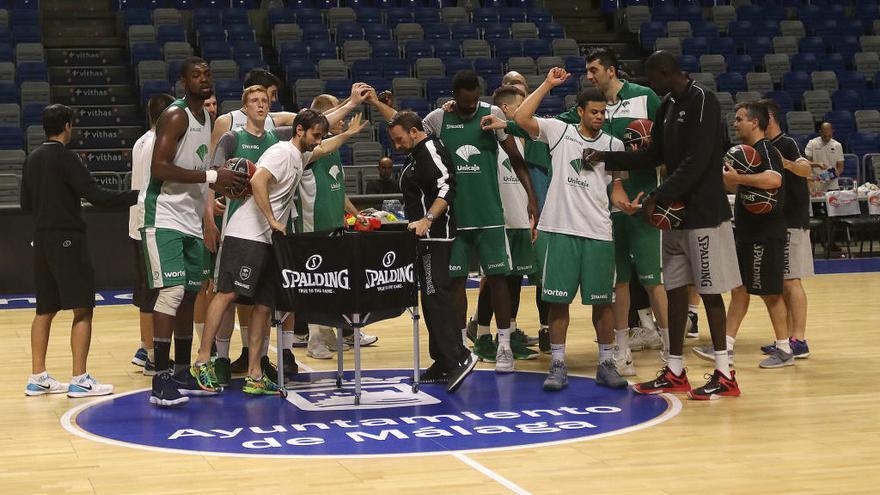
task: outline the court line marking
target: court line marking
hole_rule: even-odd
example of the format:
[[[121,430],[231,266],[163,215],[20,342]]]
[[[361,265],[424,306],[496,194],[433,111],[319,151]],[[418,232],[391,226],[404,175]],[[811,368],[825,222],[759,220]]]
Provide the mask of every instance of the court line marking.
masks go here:
[[[117,440],[91,433],[74,424],[76,415],[83,410],[94,405],[121,397],[151,390],[149,387],[118,394],[108,395],[71,408],[60,419],[62,426],[70,433],[85,439],[111,445],[149,451],[177,454],[222,457],[318,459],[352,459],[395,458],[417,456],[421,457],[430,456],[509,451],[590,441],[633,432],[651,427],[664,422],[678,415],[683,407],[681,401],[672,394],[659,394],[655,396],[665,399],[669,406],[662,414],[650,420],[636,425],[590,436],[573,438],[562,440],[498,447],[430,452],[383,454],[347,455],[248,454],[179,449],[139,444]],[[370,368],[369,371],[401,370],[403,368]],[[545,373],[541,371],[524,370],[516,370],[523,373]],[[593,376],[569,373],[569,375],[595,379]],[[315,371],[321,373],[335,373],[335,370]],[[494,372],[494,370],[474,370],[478,372]]]
[[[502,485],[514,493],[520,495],[530,495],[530,492],[521,487],[475,460],[460,452],[450,454],[452,456]]]

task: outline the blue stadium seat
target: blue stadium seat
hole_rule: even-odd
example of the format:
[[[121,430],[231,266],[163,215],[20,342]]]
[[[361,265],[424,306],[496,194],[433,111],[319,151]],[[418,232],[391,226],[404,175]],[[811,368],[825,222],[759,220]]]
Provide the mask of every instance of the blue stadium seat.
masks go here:
[[[306,43],[299,41],[287,41],[279,44],[277,48],[279,55],[279,61],[282,65],[286,65],[286,61],[296,58],[304,59],[308,57],[308,49]]]
[[[136,67],[139,62],[145,60],[163,60],[163,56],[162,51],[158,44],[154,43],[135,43],[131,48],[132,66]]]
[[[517,40],[501,39],[503,40],[497,40],[492,44],[495,57],[505,62],[508,58],[516,56],[522,56],[522,43]]]
[[[285,72],[287,81],[294,81],[298,79],[310,79],[316,77],[316,66],[314,62],[306,58],[298,58],[296,59],[291,59],[286,61],[285,68]]]
[[[18,90],[16,84],[11,82],[0,82],[0,103],[18,103]]]
[[[804,72],[789,72],[783,75],[782,88],[791,96],[793,101],[800,101],[803,92],[812,89],[812,85],[810,75]]]
[[[314,0],[314,7],[321,10],[325,10],[336,7],[340,4],[335,0]]]
[[[579,77],[586,73],[586,61],[585,57],[577,56],[570,56],[565,58],[565,69],[570,73]]]
[[[700,72],[699,63],[697,57],[693,55],[682,55],[679,60],[679,64],[682,70],[689,73],[693,73]]]
[[[414,21],[422,25],[439,24],[441,23],[440,10],[434,7],[418,7],[414,9]]]
[[[552,56],[552,47],[550,41],[541,39],[527,39],[522,42],[523,56],[531,57],[536,59],[542,56]]]
[[[693,37],[713,38],[718,37],[719,33],[717,25],[711,22],[700,20],[701,21],[691,22]]]
[[[736,48],[734,40],[728,37],[720,37],[718,38],[710,39],[710,53],[723,55],[724,57],[728,59],[736,55]]]
[[[12,33],[7,26],[0,26],[0,43],[12,43]]]
[[[413,10],[408,8],[391,8],[386,11],[386,24],[393,28],[400,23],[409,23],[414,22]]]
[[[257,68],[268,69],[268,66],[265,61],[261,58],[253,57],[255,58],[251,58],[239,59],[235,61],[238,63],[240,72],[244,74],[253,69]]]
[[[494,75],[487,75],[484,77],[485,87],[484,89],[488,88],[490,95],[493,90],[492,88],[496,88],[500,87],[504,76]]]
[[[432,78],[427,80],[426,85],[426,96],[427,100],[433,102],[442,97],[452,97],[452,79],[447,77],[448,78]]]
[[[829,40],[825,40],[827,47],[831,48],[832,51],[841,55],[844,59],[848,61],[852,60],[854,54],[861,51],[860,43],[857,35],[845,34],[835,39],[829,43]]]
[[[682,21],[687,21],[692,23],[696,21],[702,21],[702,8],[698,5],[689,4],[684,6],[680,1],[678,9],[678,19]]]
[[[197,40],[200,46],[203,42],[219,41],[226,41],[226,33],[221,24],[204,24],[197,29]]]
[[[551,116],[555,116],[565,111],[563,96],[555,95],[548,95],[540,103],[536,112],[537,115]]]
[[[830,123],[834,129],[835,138],[839,141],[848,141],[849,136],[855,132],[855,122],[852,113],[848,111],[840,111],[834,110],[825,114],[824,120]]]
[[[765,97],[774,100],[779,105],[781,114],[779,117],[784,119],[784,115],[788,112],[794,110],[794,106],[793,101],[789,93],[784,91],[770,91],[765,94]]]
[[[665,24],[670,21],[679,20],[678,9],[674,5],[668,4],[657,6],[651,9],[651,17],[652,21],[659,22]]]
[[[24,25],[12,25],[12,29],[11,31],[12,37],[15,43],[37,43],[42,41],[42,31],[39,25],[30,25],[26,24]]]
[[[210,25],[222,25],[222,13],[218,10],[207,8],[198,8],[193,11],[193,23],[197,31],[201,26]]]
[[[404,98],[399,100],[398,105],[400,109],[404,110],[408,109],[413,111],[418,114],[423,118],[431,111],[431,107],[425,99],[417,98]]]
[[[479,39],[479,32],[478,28],[474,25],[470,24],[456,24],[452,26],[452,38],[460,40],[467,39]]]
[[[336,27],[336,41],[340,44],[348,40],[360,40],[364,39],[364,31],[362,25],[356,22],[341,22]]]
[[[369,85],[375,89],[379,92],[392,89],[392,84],[391,80],[383,77],[371,77],[363,79],[363,82]]]
[[[484,7],[475,9],[473,13],[473,24],[486,24],[495,23],[499,22],[499,17],[497,9]]]
[[[738,20],[745,21],[758,21],[763,19],[762,8],[756,5],[742,5],[736,9],[736,15]]]
[[[750,55],[755,60],[763,60],[765,55],[773,52],[771,38],[758,36],[751,39],[746,46],[746,53]]]
[[[246,41],[255,42],[255,36],[253,28],[248,24],[232,24],[226,26],[227,38],[229,42]]]
[[[237,8],[228,8],[223,10],[223,23],[226,27],[237,24],[249,24],[249,21],[247,9]]]
[[[381,77],[383,72],[381,65],[377,64],[373,59],[360,59],[353,62],[351,67],[352,79],[362,80],[369,77]]]
[[[396,58],[398,59],[387,59],[382,62],[383,68],[383,77],[390,79],[398,77],[411,77],[411,63],[409,60]]]
[[[719,91],[726,92],[733,94],[747,90],[747,86],[745,78],[742,73],[732,72],[719,74],[716,80],[717,87]]]
[[[205,42],[201,44],[201,49],[202,57],[209,61],[219,59],[232,59],[233,57],[231,46],[226,41],[212,41],[210,42]],[[136,65],[136,63],[132,65]]]
[[[329,31],[325,25],[321,24],[305,24],[300,26],[303,34],[303,40],[310,41],[320,40],[323,41],[330,41],[330,36]]]
[[[287,8],[273,8],[268,10],[268,14],[267,17],[270,30],[274,28],[275,25],[280,24],[296,24],[296,14],[295,10]]]
[[[733,39],[737,46],[744,47],[749,44],[752,38],[759,35],[755,31],[753,22],[746,20],[737,20],[729,23],[728,28],[728,37]]]
[[[296,8],[296,22],[302,26],[313,24],[323,24],[324,20],[320,9],[316,8]]]
[[[878,18],[880,18],[880,6],[872,0],[870,1],[858,2],[854,9],[854,18],[859,19],[863,19],[869,23]]]
[[[473,70],[473,64],[472,60],[464,58],[458,57],[444,58],[443,61],[448,75],[453,76],[458,72],[462,70]]]
[[[450,28],[447,24],[439,23],[433,24],[422,24],[424,32],[425,39],[434,40],[447,40],[451,39],[451,32]]]
[[[326,93],[335,96],[341,100],[350,97],[351,89],[353,83],[352,79],[335,79],[325,81],[325,89]]]
[[[382,15],[380,9],[372,7],[358,7],[354,8],[357,22],[365,25],[368,24],[382,24]]]
[[[44,108],[44,105],[40,103],[27,103],[22,109],[22,127],[26,128],[32,125],[42,125],[42,112]]]
[[[542,7],[531,7],[527,9],[527,20],[534,23],[538,24],[539,23],[543,24],[553,21],[553,17],[551,12],[549,9]]]
[[[511,38],[509,24],[494,23],[492,24],[487,24],[483,26],[483,38],[488,41],[507,39]]]
[[[520,8],[512,8],[508,7],[499,9],[499,18],[500,22],[507,23],[522,22],[526,22],[527,18],[527,14],[526,9]]]
[[[546,40],[561,39],[566,37],[565,31],[563,26],[557,23],[547,23],[539,26],[539,37]]]
[[[21,62],[16,66],[17,78],[19,83],[27,81],[48,81],[48,72],[46,64],[42,62]]]
[[[412,63],[419,58],[429,58],[433,57],[433,41],[408,41],[405,46],[405,57]]]
[[[144,8],[132,8],[124,11],[123,16],[123,23],[125,28],[126,28],[132,25],[143,25],[152,24],[152,11]],[[14,22],[14,19],[10,20]]]
[[[236,41],[232,43],[233,47],[233,51],[236,56],[241,55],[255,56],[262,57],[262,48],[260,44],[254,41]]]
[[[259,8],[260,0],[231,0],[231,7],[235,8],[248,9],[254,9]]]
[[[851,134],[847,143],[847,148],[850,153],[854,153],[860,157],[868,153],[878,153],[878,145],[880,145],[880,141],[877,134],[869,133],[857,133]]]
[[[846,73],[846,63],[843,55],[839,53],[830,53],[832,54],[827,54],[818,59],[819,70],[835,72],[840,79],[841,74]]]
[[[862,100],[859,92],[853,89],[840,89],[831,94],[832,106],[834,110],[841,110],[851,112],[861,109],[862,105]]]
[[[337,48],[336,44],[330,41],[322,40],[312,40],[307,43],[309,50],[309,56],[312,60],[327,59],[337,59]]]
[[[815,54],[811,53],[798,53],[790,56],[790,66],[792,71],[812,72],[818,70],[819,68],[818,60]]]
[[[435,55],[437,58],[446,59],[452,57],[461,57],[461,42],[457,40],[444,39],[442,40],[434,40],[432,41],[435,51]]]
[[[863,103],[863,107],[867,109],[876,109],[880,108],[880,88],[875,88],[866,90],[861,93]]]
[[[846,19],[840,22],[841,26],[840,33],[857,36],[870,33],[872,20],[866,22],[857,17],[852,19]]]
[[[840,89],[852,89],[860,92],[866,90],[868,85],[866,78],[863,74],[853,71],[845,71],[837,74],[838,80],[838,85]]]
[[[186,32],[182,26],[178,25],[159,25],[157,28],[156,40],[160,45],[164,45],[164,43],[172,41],[179,42],[183,42],[187,41]]]
[[[391,29],[387,25],[381,24],[363,24],[364,32],[364,37],[367,41],[382,40],[391,40],[392,36]]]
[[[684,39],[682,42],[682,54],[689,55],[699,58],[702,55],[710,53],[710,44],[708,38],[698,37]]]
[[[479,74],[485,77],[487,75],[496,75],[500,76],[503,75],[504,70],[502,62],[496,58],[478,58],[474,60],[474,70]]]
[[[819,37],[813,36],[809,36],[800,39],[798,43],[798,48],[800,53],[811,53],[820,56],[825,54],[825,46],[823,40]]]
[[[772,38],[780,35],[780,30],[779,21],[772,19],[760,19],[753,22],[755,34]]]
[[[745,74],[755,71],[754,59],[749,55],[736,55],[727,58],[728,72],[737,72]]]
[[[400,50],[397,41],[391,40],[376,40],[370,42],[372,49],[372,58],[400,58]]]
[[[4,126],[0,128],[0,149],[5,150],[19,150],[24,148],[24,142],[21,128],[17,126]]]
[[[639,37],[639,42],[641,47],[647,50],[653,50],[655,42],[657,38],[666,36],[666,29],[665,24],[658,22],[646,22],[641,24],[638,35]]]

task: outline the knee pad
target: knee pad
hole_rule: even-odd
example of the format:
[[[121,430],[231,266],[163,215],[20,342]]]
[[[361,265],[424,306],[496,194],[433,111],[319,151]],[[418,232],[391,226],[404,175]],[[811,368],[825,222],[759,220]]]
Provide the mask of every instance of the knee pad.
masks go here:
[[[160,289],[158,294],[154,308],[154,311],[171,316],[176,316],[177,311],[183,300],[185,294],[184,286],[180,285],[169,287],[164,287]]]

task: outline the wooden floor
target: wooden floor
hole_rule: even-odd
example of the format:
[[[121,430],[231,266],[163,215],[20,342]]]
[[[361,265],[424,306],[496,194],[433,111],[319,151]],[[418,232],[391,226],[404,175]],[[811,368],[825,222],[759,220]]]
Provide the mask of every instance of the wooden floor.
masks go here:
[[[355,493],[546,493],[686,494],[880,493],[880,398],[871,379],[878,368],[878,335],[880,327],[880,273],[817,276],[805,281],[810,303],[808,336],[813,356],[789,369],[759,370],[759,346],[771,340],[769,321],[761,302],[754,301],[737,343],[737,373],[744,395],[738,399],[701,403],[684,401],[682,412],[670,420],[647,429],[590,441],[499,452],[373,459],[267,459],[182,455],[125,448],[87,440],[65,432],[58,420],[69,409],[84,402],[61,395],[26,398],[22,391],[30,369],[29,328],[33,310],[0,311],[4,344],[0,385],[0,482],[4,495],[88,493],[109,494]],[[117,392],[146,388],[150,382],[128,363],[138,341],[136,313],[129,305],[97,308],[89,370],[102,381],[115,384]],[[411,364],[409,320],[402,318],[369,328],[382,337],[377,348],[365,350],[365,367],[405,367]],[[568,359],[570,373],[593,375],[596,351],[587,308],[573,310]],[[70,315],[57,320],[49,351],[49,371],[59,379],[68,380],[70,363],[67,339]],[[652,378],[660,365],[656,352],[635,353],[639,381]],[[711,366],[687,351],[691,380],[696,383]],[[525,303],[519,319],[520,326],[534,333],[536,318],[533,306]],[[517,365],[520,369],[546,370],[548,357]],[[336,360],[320,362],[297,356],[314,369],[333,369]],[[532,301],[533,289],[525,287],[522,301]],[[703,330],[700,343],[709,339]]]

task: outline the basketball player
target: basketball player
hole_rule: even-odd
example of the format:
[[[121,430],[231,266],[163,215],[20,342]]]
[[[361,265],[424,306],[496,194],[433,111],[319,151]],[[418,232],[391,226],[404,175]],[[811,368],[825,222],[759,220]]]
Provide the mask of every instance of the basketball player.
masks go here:
[[[629,152],[596,151],[586,157],[592,161],[605,161],[606,168],[612,170],[653,169],[662,163],[667,166],[668,176],[644,202],[643,210],[650,219],[657,204],[669,205],[674,201],[682,201],[688,213],[679,227],[662,235],[664,284],[667,290],[670,339],[670,351],[668,363],[655,380],[634,385],[636,393],[688,392],[689,398],[701,400],[739,395],[740,391],[729,365],[725,339],[725,309],[721,294],[741,285],[730,218],[731,213],[722,178],[723,136],[719,102],[715,95],[689,79],[682,73],[676,56],[664,51],[657,51],[646,60],[646,73],[658,93],[666,94],[657,113],[649,147]],[[704,387],[691,389],[684,366],[683,345],[687,316],[689,284],[693,284],[701,295],[707,314],[715,352],[715,371]]]
[[[615,360],[621,375],[632,376],[636,374],[630,348],[630,281],[634,270],[640,283],[647,292],[660,330],[660,334],[639,327],[633,334],[636,348],[656,347],[660,340],[668,343],[668,330],[666,314],[667,300],[661,276],[661,263],[660,254],[661,238],[660,231],[641,219],[612,208],[612,221],[615,246],[616,279],[614,304],[615,336],[616,345]],[[619,62],[616,55],[608,48],[596,48],[587,53],[587,79],[606,96],[607,106],[603,131],[623,141],[625,131],[631,122],[638,119],[653,120],[660,103],[658,96],[649,88],[618,78]],[[630,199],[634,200],[639,194],[648,195],[656,189],[658,182],[657,168],[631,171],[628,178],[614,181],[614,187],[621,187]],[[573,109],[557,117],[564,122],[576,124],[581,120],[578,113]]]
[[[316,158],[335,151],[364,125],[359,114],[354,116],[345,132],[328,140],[322,145],[322,139],[329,127],[328,118],[311,110],[303,110],[294,121],[294,134],[291,140],[277,143],[264,153],[257,164],[257,170],[250,182],[253,192],[226,224],[223,243],[217,270],[217,292],[210,305],[205,329],[206,341],[216,333],[223,314],[237,297],[250,298],[254,304],[249,327],[249,368],[243,389],[246,394],[255,395],[278,394],[278,387],[262,370],[260,348],[268,337],[268,325],[273,305],[274,294],[273,257],[270,245],[273,230],[285,234],[287,230],[291,199],[304,167],[313,151]],[[216,392],[219,388],[210,357],[210,344],[206,343],[201,346],[198,358],[190,371],[204,391]],[[353,97],[351,108],[361,102]]]
[[[152,313],[158,291],[148,288],[140,230],[143,218],[140,206],[136,204],[129,209],[129,234],[134,251],[137,280],[133,295],[133,304],[139,308],[139,320],[141,344],[131,363],[143,367],[144,376],[151,376],[155,374],[153,339]],[[150,166],[155,138],[156,123],[160,115],[174,100],[172,96],[165,94],[152,96],[148,102],[148,110],[151,128],[135,142],[132,152],[132,166],[131,189],[140,191],[146,187],[150,173]]]
[[[776,337],[776,346],[768,358],[758,364],[762,368],[777,368],[794,365],[794,358],[789,345],[785,303],[782,295],[783,291],[786,227],[783,159],[780,153],[766,138],[765,134],[769,120],[767,107],[757,102],[737,104],[734,125],[737,135],[744,143],[754,147],[762,163],[754,169],[754,173],[740,173],[727,162],[724,166],[724,180],[729,191],[737,193],[734,208],[736,229],[735,234],[737,253],[743,285],[732,290],[727,319],[727,351],[732,354],[736,335],[748,309],[750,294],[760,295],[766,305]],[[748,211],[743,204],[744,185],[761,190],[778,190],[778,202],[771,212],[764,214],[755,214]]]
[[[549,373],[543,385],[545,391],[559,391],[568,385],[565,346],[569,320],[569,308],[580,286],[582,305],[593,305],[592,318],[599,345],[599,362],[596,373],[596,383],[614,388],[626,388],[627,382],[618,372],[613,359],[614,340],[612,307],[614,283],[614,247],[607,189],[611,180],[602,163],[585,164],[582,159],[585,147],[608,150],[624,150],[623,142],[602,131],[606,108],[605,96],[595,88],[584,90],[578,96],[579,124],[568,124],[556,119],[535,118],[534,114],[544,97],[567,80],[571,75],[562,68],[552,68],[543,84],[526,98],[515,113],[515,122],[533,137],[549,145],[552,162],[551,182],[546,203],[538,228],[548,236],[547,252],[543,268],[543,299],[550,304],[550,336],[552,360]],[[614,188],[611,201],[623,210],[633,212],[621,188]]]
[[[463,341],[466,336],[467,301],[465,291],[471,251],[477,250],[480,266],[492,288],[492,299],[498,330],[498,346],[496,354],[496,372],[505,373],[514,371],[513,355],[510,344],[510,298],[506,277],[510,272],[510,263],[504,228],[504,216],[498,187],[497,160],[499,146],[508,154],[513,170],[527,191],[529,214],[534,220],[537,206],[527,167],[513,137],[500,130],[484,131],[480,126],[481,119],[491,114],[504,118],[500,109],[480,101],[481,90],[477,73],[464,69],[453,78],[453,96],[455,107],[453,112],[444,112],[442,108],[432,111],[424,120],[425,130],[441,140],[451,152],[456,167],[457,189],[457,205],[453,212],[458,230],[450,256],[450,275],[453,279],[453,290],[458,300],[458,320],[461,326]]]
[[[188,372],[192,345],[193,303],[204,276],[202,216],[207,184],[224,191],[231,186],[244,188],[247,180],[246,174],[238,174],[228,169],[205,170],[211,131],[210,116],[202,104],[212,93],[212,79],[209,65],[198,57],[188,57],[182,65],[181,76],[186,96],[176,101],[162,113],[157,123],[149,186],[140,192],[139,203],[143,205],[144,223],[141,232],[150,288],[160,289],[154,308],[154,343],[157,373],[154,377],[150,402],[161,407],[183,404],[189,399],[179,391],[198,394],[200,389]],[[168,371],[172,332],[175,334],[175,375]]]
[[[295,200],[297,214],[295,222],[297,232],[327,232],[344,227],[344,214],[348,213],[357,216],[358,210],[347,197],[345,191],[345,174],[340,152],[334,151],[313,160],[304,172],[298,187],[298,194]],[[331,351],[336,350],[337,339],[333,328],[309,323],[308,332],[307,355],[315,359],[331,359],[333,355]],[[312,103],[311,109],[319,113],[330,112],[341,104],[334,95],[318,95]],[[378,337],[361,332],[361,346],[369,346],[378,342]],[[343,134],[343,122],[340,120],[330,126],[329,136]],[[292,330],[286,330],[284,334],[285,348],[291,348],[294,344],[295,335]],[[352,334],[343,337],[347,347],[353,345],[353,330],[348,330]]]

